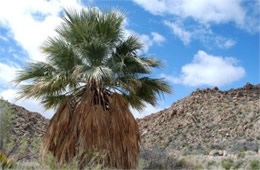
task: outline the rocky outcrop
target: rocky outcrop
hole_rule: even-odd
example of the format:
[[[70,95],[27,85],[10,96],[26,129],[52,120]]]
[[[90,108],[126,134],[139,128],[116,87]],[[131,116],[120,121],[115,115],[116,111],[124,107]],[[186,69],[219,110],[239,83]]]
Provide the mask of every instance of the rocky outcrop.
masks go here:
[[[212,89],[198,89],[187,97],[172,104],[170,108],[161,111],[148,116],[142,119],[137,120],[140,128],[142,139],[143,151],[159,150],[157,152],[163,152],[167,155],[194,155],[198,154],[207,155],[213,150],[223,150],[228,154],[232,154],[243,151],[250,150],[256,152],[258,152],[260,145],[260,85],[252,85],[248,83],[242,88],[232,89],[228,91],[221,91],[216,87]]]
[[[42,137],[48,125],[48,119],[44,118],[43,116],[36,112],[30,112],[22,107],[21,107],[11,104],[10,106],[15,114],[14,121],[12,121],[12,128],[13,126],[11,133],[19,138],[20,137],[33,138],[38,137]]]
[[[7,102],[2,100],[2,102],[6,102],[5,103],[2,107],[6,107],[11,110],[12,116],[10,129],[8,131],[8,137],[1,137],[6,139],[5,142],[5,151],[8,156],[8,157],[12,157],[16,160],[27,160],[38,159],[39,155],[39,152],[41,145],[42,138],[47,128],[48,124],[48,119],[45,118],[38,113],[34,112],[30,112],[25,109],[24,108]],[[5,114],[3,108],[1,110],[1,114]]]

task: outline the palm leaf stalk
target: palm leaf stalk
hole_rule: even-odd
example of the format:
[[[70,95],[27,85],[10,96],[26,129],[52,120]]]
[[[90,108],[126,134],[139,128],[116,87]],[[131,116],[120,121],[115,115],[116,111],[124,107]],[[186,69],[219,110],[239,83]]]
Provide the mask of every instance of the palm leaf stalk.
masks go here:
[[[145,103],[156,104],[157,96],[165,92],[170,93],[169,85],[161,79],[150,78],[149,75],[153,69],[161,66],[160,62],[154,58],[144,57],[140,57],[138,51],[143,48],[137,37],[133,36],[125,37],[123,26],[124,16],[117,11],[102,12],[93,8],[88,8],[80,11],[70,10],[65,11],[65,16],[62,23],[56,30],[57,36],[51,37],[42,45],[42,50],[48,59],[44,62],[29,63],[27,67],[19,72],[15,81],[18,83],[27,82],[20,86],[20,98],[34,98],[39,100],[47,109],[51,108],[55,108],[56,112],[50,121],[43,143],[43,153],[51,152],[57,159],[61,163],[70,162],[77,154],[81,153],[80,167],[84,167],[85,163],[84,154],[97,152],[104,154],[103,158],[97,161],[103,162],[106,167],[119,168],[135,168],[138,161],[140,138],[138,126],[134,118],[129,109],[129,106],[141,110],[145,105]]]

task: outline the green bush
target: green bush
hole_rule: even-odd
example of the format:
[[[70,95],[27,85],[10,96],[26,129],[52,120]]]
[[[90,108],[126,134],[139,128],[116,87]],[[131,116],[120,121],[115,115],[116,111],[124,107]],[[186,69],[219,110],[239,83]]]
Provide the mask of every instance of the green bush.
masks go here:
[[[176,167],[179,168],[183,168],[187,167],[188,163],[185,159],[181,159],[176,162]]]
[[[237,154],[237,158],[244,158],[246,154],[246,152],[244,151],[242,151]]]
[[[7,102],[0,98],[0,151],[2,151],[4,150],[5,140],[7,140],[9,130],[11,126],[11,122],[14,116],[12,109],[8,106]]]
[[[11,126],[11,122],[14,116],[14,115],[10,107],[9,107],[7,102],[0,98],[0,164],[2,168],[2,169],[7,168],[11,168],[15,166],[14,162],[10,160],[8,156],[9,154],[8,150],[13,147],[11,147],[9,145],[8,139],[9,135],[8,134]]]
[[[198,170],[203,170],[204,168],[202,164],[197,164],[192,166],[194,167],[191,169]]]
[[[253,170],[260,170],[260,161],[258,160],[252,160],[250,163],[250,169]]]
[[[216,161],[212,161],[214,160],[210,161],[209,161],[207,165],[208,167],[215,166],[217,165]]]
[[[15,163],[16,162],[11,161],[13,160],[8,159],[6,155],[2,152],[0,152],[0,164],[1,166],[0,167],[3,169],[7,168],[8,169],[14,168],[16,166]]]
[[[227,170],[231,169],[232,166],[234,166],[234,161],[233,160],[229,158],[230,159],[225,159],[221,161],[221,164],[223,168]]]
[[[242,166],[243,162],[244,161],[237,161],[239,162],[235,162],[233,166],[233,169],[238,169]]]
[[[203,166],[200,164],[195,164],[192,162],[187,160],[187,159],[181,158],[183,159],[178,160],[175,165],[176,169],[193,169],[197,170],[199,169],[203,169]]]

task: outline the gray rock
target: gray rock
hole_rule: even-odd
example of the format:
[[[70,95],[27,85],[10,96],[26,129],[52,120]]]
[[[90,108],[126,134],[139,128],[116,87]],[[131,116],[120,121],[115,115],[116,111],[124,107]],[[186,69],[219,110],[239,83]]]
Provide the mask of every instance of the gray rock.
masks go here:
[[[259,148],[259,143],[255,141],[248,141],[250,142],[246,142],[245,145],[245,149],[248,150],[257,152]]]
[[[213,144],[212,148],[215,149],[221,150],[225,149],[226,144],[225,141],[220,141],[218,142],[214,144]]]
[[[212,156],[227,156],[227,152],[224,150],[213,150],[209,152],[209,155]]]

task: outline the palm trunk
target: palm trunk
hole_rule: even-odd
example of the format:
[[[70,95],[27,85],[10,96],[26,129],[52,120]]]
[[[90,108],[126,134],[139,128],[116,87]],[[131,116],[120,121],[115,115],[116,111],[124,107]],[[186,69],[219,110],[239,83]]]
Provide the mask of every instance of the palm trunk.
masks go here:
[[[69,162],[77,155],[80,154],[81,161],[79,167],[84,167],[87,163],[85,155],[91,155],[94,153],[100,153],[102,156],[96,159],[95,162],[104,164],[104,167],[126,169],[135,168],[137,164],[139,152],[139,146],[140,138],[138,126],[133,116],[128,108],[128,105],[122,96],[116,93],[111,96],[107,96],[109,101],[104,101],[104,98],[99,97],[93,92],[86,92],[81,98],[81,99],[77,104],[75,110],[70,110],[69,102],[67,101],[62,105],[51,120],[44,140],[44,151],[50,151],[57,159],[60,163]],[[97,102],[97,99],[101,99],[102,102]]]

